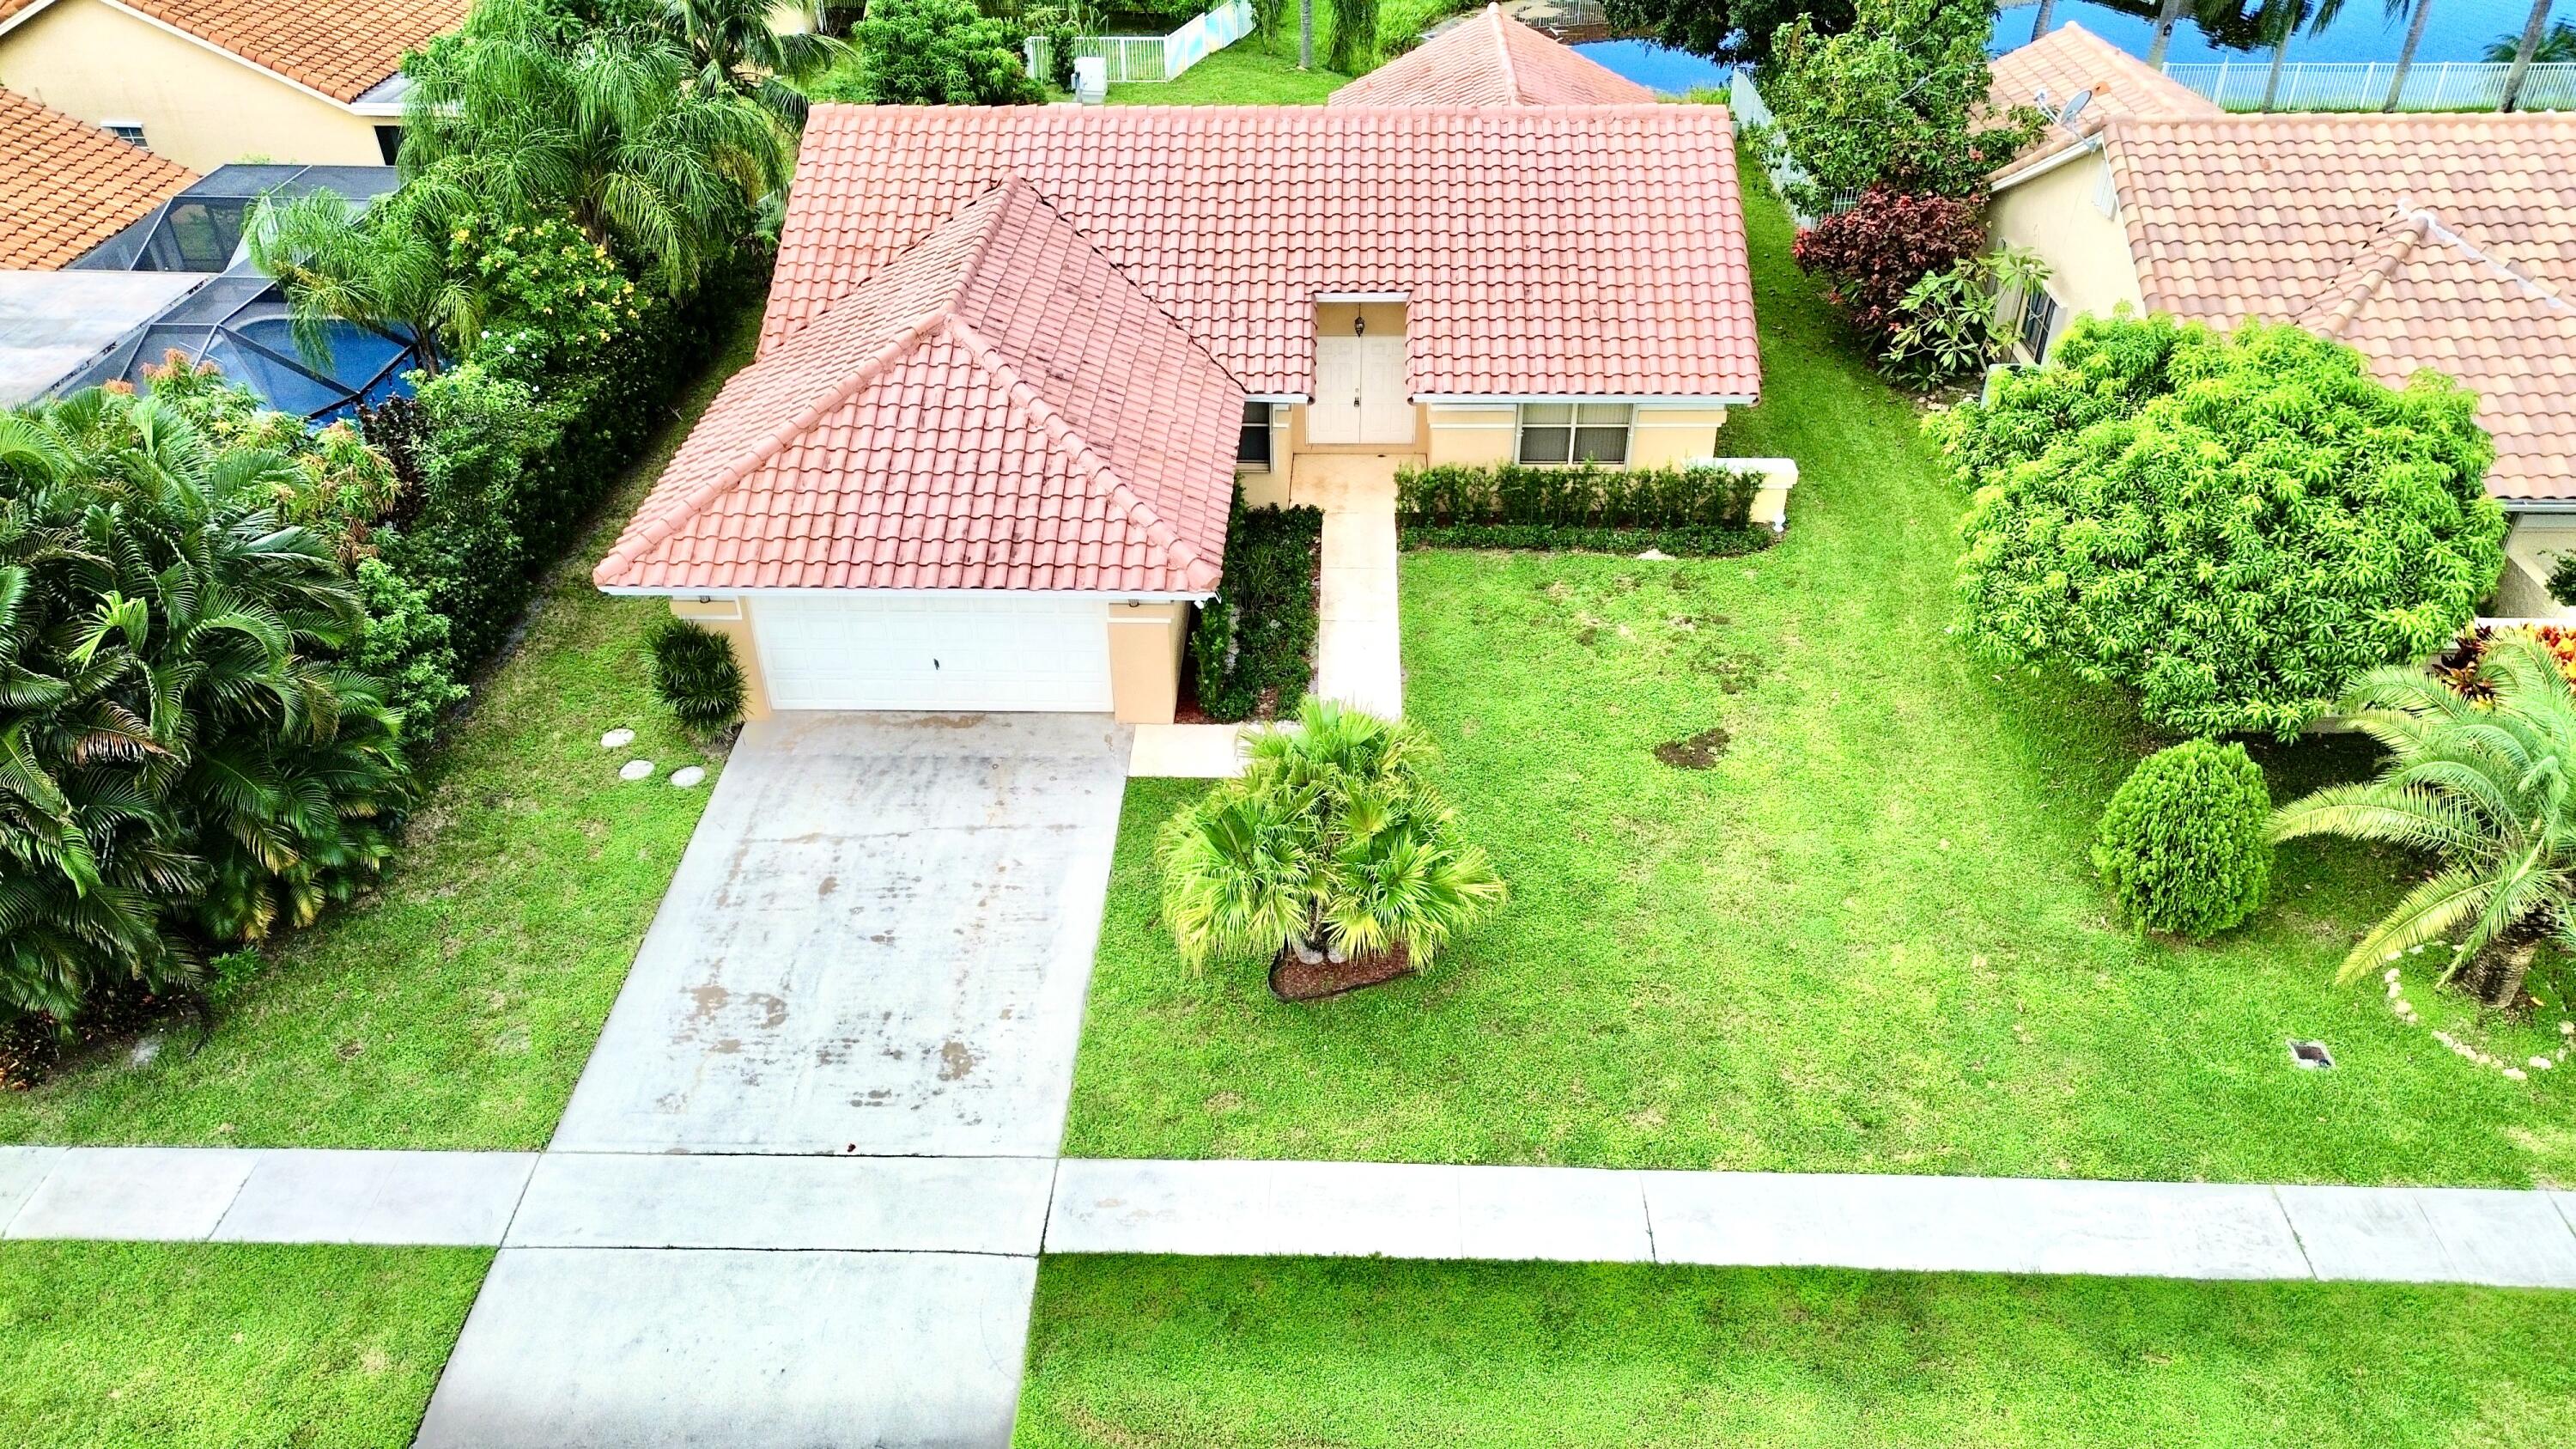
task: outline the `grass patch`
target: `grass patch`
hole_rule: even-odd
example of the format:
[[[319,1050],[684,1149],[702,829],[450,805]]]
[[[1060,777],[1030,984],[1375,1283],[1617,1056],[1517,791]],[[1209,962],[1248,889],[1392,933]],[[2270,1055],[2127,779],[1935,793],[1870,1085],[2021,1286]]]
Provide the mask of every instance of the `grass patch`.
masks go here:
[[[29,1091],[0,1095],[0,1141],[443,1148],[538,1148],[548,1139],[710,792],[670,788],[668,771],[705,760],[651,694],[643,631],[668,611],[655,599],[606,597],[591,587],[590,568],[727,375],[749,360],[758,333],[758,308],[747,309],[714,369],[680,403],[681,414],[603,505],[600,523],[547,578],[523,639],[481,686],[472,714],[431,764],[424,804],[378,889],[278,944],[271,965],[229,1004],[200,1048],[194,1026],[175,1020],[147,1066],[111,1049]],[[649,782],[621,782],[617,768],[632,755],[661,767]],[[630,751],[601,751],[599,736],[617,725],[638,731]]]
[[[2406,855],[2304,843],[2282,852],[2270,905],[2245,928],[2204,948],[2142,940],[2117,924],[2086,857],[2098,813],[2133,763],[2157,745],[2118,697],[1982,667],[1945,638],[1960,495],[1918,433],[1915,407],[1880,384],[1788,261],[1789,224],[1774,201],[1749,201],[1767,395],[1728,424],[1722,453],[1800,459],[1790,534],[1756,557],[1651,562],[1595,555],[1413,552],[1400,561],[1408,708],[1446,752],[1435,776],[1516,894],[1500,917],[1424,977],[1312,1007],[1272,1003],[1255,962],[1188,975],[1153,918],[1152,832],[1196,785],[1141,780],[1130,787],[1068,1127],[1068,1154],[1107,1157],[1247,1156],[2169,1179],[2521,1185],[2576,1182],[2568,1070],[2507,1082],[2398,1022],[2377,989],[2332,984],[2341,953],[2422,869]],[[2349,740],[2259,750],[2281,795],[2368,768]],[[2538,1027],[2478,1027],[2419,979],[2411,998],[2509,1061],[2555,1045],[2560,983]],[[2335,1070],[2296,1070],[2287,1040],[2327,1041]]]
[[[0,1246],[0,1442],[60,1449],[250,1449],[255,1446],[326,1445],[339,1449],[408,1445],[492,1256],[485,1250],[185,1244],[13,1243]]]
[[[1173,81],[1113,84],[1107,98],[1112,105],[1180,106],[1207,105],[1317,105],[1349,78],[1323,68],[1325,7],[1319,6],[1316,69],[1301,72],[1296,66],[1297,44],[1294,13],[1288,17],[1285,34],[1274,42],[1254,34],[1206,57]]]
[[[1595,1446],[1860,1444],[1894,1446],[2372,1446],[2566,1443],[2576,1432],[2576,1350],[2562,1331],[2571,1295],[2456,1288],[1931,1276],[1842,1272],[1332,1261],[1054,1257],[1043,1261],[1015,1443],[1023,1449],[1173,1446]]]

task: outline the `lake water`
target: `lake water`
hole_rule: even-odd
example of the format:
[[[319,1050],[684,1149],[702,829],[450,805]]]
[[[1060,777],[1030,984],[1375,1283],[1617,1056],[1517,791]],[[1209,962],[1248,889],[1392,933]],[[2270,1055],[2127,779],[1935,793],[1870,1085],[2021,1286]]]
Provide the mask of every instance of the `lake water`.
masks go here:
[[[2528,17],[2531,0],[2432,0],[2431,17],[2417,55],[2418,62],[2477,62],[2488,44],[2506,33],[2518,35]],[[2288,49],[2290,62],[2394,62],[2402,46],[2409,17],[2387,18],[2381,0],[2347,0],[2333,23],[2320,34],[2295,36]],[[2141,57],[2152,44],[2153,21],[2087,0],[2059,0],[2051,14],[2052,29],[2071,21]],[[2215,47],[2188,17],[2177,25],[2167,56],[2169,63],[2205,63],[2246,58],[2249,52]],[[2035,4],[2004,10],[1996,22],[1994,51],[2010,50],[2028,42],[2036,15]],[[2555,0],[2552,20],[2576,20],[2576,0]],[[2251,52],[2268,60],[2269,50]]]
[[[2529,0],[2430,0],[2434,9],[2417,57],[2419,63],[2478,61],[2488,43],[2507,33],[2518,34],[2529,13]],[[2294,38],[2289,57],[2292,62],[2393,62],[2403,43],[2406,18],[2387,19],[2381,0],[2347,0],[2335,21],[2322,33]],[[1674,94],[1725,83],[1728,69],[1700,57],[1640,39],[1584,43],[1573,48],[1612,70],[1661,93]],[[2142,58],[2152,43],[2153,21],[2089,0],[2059,0],[2052,10],[2051,28],[2073,21]],[[2268,51],[2227,50],[2211,44],[2189,18],[2178,23],[2168,53],[2170,63],[2199,63],[2268,57]],[[2029,42],[2036,6],[2027,4],[2002,11],[1995,26],[1993,50],[1999,53]],[[2551,19],[2576,21],[2576,0],[2555,0]]]

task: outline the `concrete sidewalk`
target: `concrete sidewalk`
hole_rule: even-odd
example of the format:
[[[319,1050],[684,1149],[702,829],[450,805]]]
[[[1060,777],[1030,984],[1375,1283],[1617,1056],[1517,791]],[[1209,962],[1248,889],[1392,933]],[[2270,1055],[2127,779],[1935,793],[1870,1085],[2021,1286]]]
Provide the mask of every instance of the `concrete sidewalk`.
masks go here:
[[[6,1237],[484,1245],[515,1252],[755,1251],[1032,1259],[1042,1253],[1322,1256],[1773,1266],[2205,1279],[2318,1279],[2576,1288],[2576,1192],[1619,1170],[1320,1162],[356,1152],[294,1150],[0,1147],[0,1220]],[[630,1268],[603,1257],[598,1270],[617,1279]]]

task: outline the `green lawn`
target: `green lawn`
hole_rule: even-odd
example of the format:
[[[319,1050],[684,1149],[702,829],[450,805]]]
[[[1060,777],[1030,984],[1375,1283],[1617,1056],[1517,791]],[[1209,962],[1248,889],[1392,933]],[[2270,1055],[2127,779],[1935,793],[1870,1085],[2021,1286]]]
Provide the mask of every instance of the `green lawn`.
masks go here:
[[[1709,1445],[2032,1446],[2431,1446],[2567,1444],[2576,1433],[2576,1348],[2563,1330],[2576,1295],[2451,1288],[1882,1275],[1824,1271],[1056,1257],[1043,1262],[1015,1442],[1021,1449],[1476,1445],[1479,1449]]]
[[[1422,979],[1316,1006],[1271,1002],[1253,962],[1189,976],[1153,919],[1151,832],[1196,785],[1141,781],[1131,787],[1071,1108],[1067,1152],[1108,1157],[1262,1156],[2186,1179],[2521,1184],[2576,1182],[2575,1069],[2510,1083],[2397,1022],[2375,982],[2337,989],[2332,969],[2362,925],[2401,892],[2416,864],[2347,847],[2302,845],[2283,853],[2273,903],[2248,929],[2205,948],[2142,942],[2113,923],[2085,858],[2096,814],[2133,761],[2155,745],[2118,699],[1981,668],[1944,637],[1959,495],[1919,436],[1913,407],[1875,382],[1787,260],[1788,223],[1768,198],[1752,202],[1766,397],[1729,424],[1722,452],[1800,460],[1791,534],[1773,551],[1747,558],[1652,563],[1602,556],[1423,553],[1401,564],[1409,709],[1446,751],[1441,771],[1469,836],[1487,843],[1516,897],[1497,921]],[[2418,980],[2411,999],[2512,1061],[2554,1044],[2560,987],[2541,1024],[2482,1029]],[[2278,792],[2364,769],[2367,759],[2347,743],[2262,750]],[[1657,762],[1652,746],[1716,726],[1733,738],[1715,769],[1692,773]],[[2341,1063],[2329,1073],[2294,1069],[2286,1040],[2323,1038]]]
[[[1272,47],[1255,34],[1207,57],[1171,82],[1121,84],[1110,87],[1109,103],[1121,105],[1185,105],[1318,104],[1349,78],[1322,68],[1320,40],[1316,70],[1297,70],[1293,15],[1290,32]]]
[[[478,692],[473,715],[434,764],[433,789],[379,889],[279,944],[269,967],[224,1013],[200,1050],[193,1027],[177,1024],[146,1067],[117,1052],[20,1094],[0,1094],[0,1141],[533,1149],[548,1139],[709,793],[670,787],[668,771],[705,760],[650,694],[641,632],[662,610],[657,600],[604,597],[588,581],[594,561],[687,430],[675,422],[605,507],[597,533],[575,547],[554,573],[523,642]],[[690,420],[757,342],[758,309],[750,310],[711,376],[682,405]],[[645,783],[621,782],[617,770],[630,753],[654,760],[661,772]],[[632,752],[600,750],[598,737],[617,725],[639,732]]]
[[[484,1250],[176,1244],[16,1243],[0,1245],[0,1443],[64,1449],[259,1449],[269,1446],[400,1449],[409,1443],[492,1255]]]

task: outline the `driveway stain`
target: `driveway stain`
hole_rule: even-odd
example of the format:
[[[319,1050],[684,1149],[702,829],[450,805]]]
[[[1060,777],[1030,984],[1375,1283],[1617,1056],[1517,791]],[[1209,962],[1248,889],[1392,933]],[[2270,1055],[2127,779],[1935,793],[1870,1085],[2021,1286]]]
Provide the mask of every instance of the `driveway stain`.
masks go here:
[[[937,1074],[939,1080],[946,1082],[962,1080],[970,1074],[979,1060],[978,1056],[962,1042],[952,1038],[943,1044],[939,1052],[941,1064]]]

